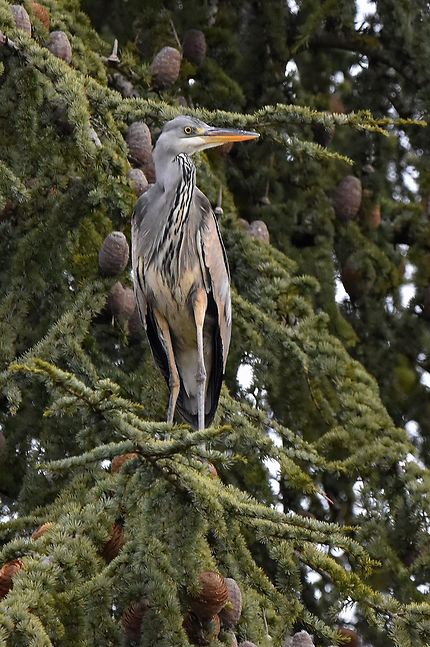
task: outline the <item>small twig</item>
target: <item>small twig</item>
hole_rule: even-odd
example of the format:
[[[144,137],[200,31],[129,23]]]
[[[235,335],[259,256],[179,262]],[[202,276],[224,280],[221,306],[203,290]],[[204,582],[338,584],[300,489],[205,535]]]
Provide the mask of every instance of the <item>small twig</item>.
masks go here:
[[[180,41],[176,30],[172,19],[170,17],[169,20],[172,30],[173,34],[178,46],[179,49],[182,53],[182,45]]]

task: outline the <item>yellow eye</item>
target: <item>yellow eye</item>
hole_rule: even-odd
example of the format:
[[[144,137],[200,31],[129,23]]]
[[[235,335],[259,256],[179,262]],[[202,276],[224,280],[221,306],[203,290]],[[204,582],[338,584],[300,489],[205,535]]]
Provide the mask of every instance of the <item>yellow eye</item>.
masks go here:
[[[188,126],[184,128],[184,133],[189,135],[190,134],[192,133],[192,128]]]

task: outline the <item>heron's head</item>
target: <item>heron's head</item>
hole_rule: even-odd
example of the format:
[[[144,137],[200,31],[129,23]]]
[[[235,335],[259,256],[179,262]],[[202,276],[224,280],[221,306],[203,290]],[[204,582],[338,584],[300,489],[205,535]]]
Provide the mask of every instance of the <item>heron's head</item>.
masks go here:
[[[187,116],[179,116],[166,123],[160,136],[157,142],[156,149],[161,149],[174,156],[180,153],[184,153],[190,155],[208,148],[219,146],[227,142],[233,142],[251,140],[259,137],[258,133],[232,129],[225,129],[213,127],[193,117]]]

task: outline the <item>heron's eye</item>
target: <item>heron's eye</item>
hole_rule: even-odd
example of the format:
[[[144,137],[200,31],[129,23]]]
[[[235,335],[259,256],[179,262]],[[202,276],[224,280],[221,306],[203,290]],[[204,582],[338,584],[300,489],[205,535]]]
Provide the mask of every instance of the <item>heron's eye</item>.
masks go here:
[[[188,126],[184,128],[184,133],[188,135],[192,133],[192,128],[189,126]]]

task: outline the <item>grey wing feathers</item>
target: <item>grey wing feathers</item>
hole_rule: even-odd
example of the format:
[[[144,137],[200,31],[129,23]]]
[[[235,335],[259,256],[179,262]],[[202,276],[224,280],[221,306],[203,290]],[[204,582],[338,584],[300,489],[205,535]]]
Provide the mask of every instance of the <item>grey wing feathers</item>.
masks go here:
[[[155,362],[168,383],[169,377],[169,371],[167,358],[165,350],[159,336],[156,323],[152,312],[147,303],[144,270],[144,259],[149,257],[151,250],[149,247],[147,239],[143,234],[143,223],[145,218],[149,195],[146,193],[139,198],[132,216],[132,264],[134,289],[140,318],[147,334]]]
[[[196,197],[202,212],[202,217],[199,231],[201,239],[201,247],[202,251],[201,258],[203,262],[202,272],[203,276],[208,275],[213,298],[217,309],[219,330],[222,344],[223,362],[223,368],[225,368],[231,335],[231,307],[230,284],[230,276],[227,257],[219,230],[217,221],[209,202],[204,194],[197,190]]]

